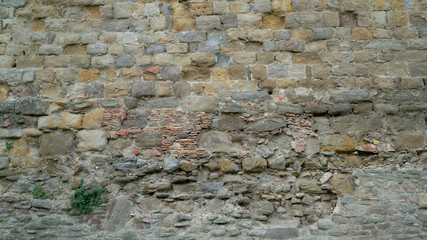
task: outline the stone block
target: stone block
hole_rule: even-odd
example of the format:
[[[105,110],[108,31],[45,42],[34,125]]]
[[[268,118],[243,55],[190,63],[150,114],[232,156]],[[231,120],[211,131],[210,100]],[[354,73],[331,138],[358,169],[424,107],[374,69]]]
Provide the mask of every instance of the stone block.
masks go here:
[[[267,79],[267,68],[263,65],[255,65],[251,67],[251,69],[252,77],[257,80],[263,80]]]
[[[136,62],[136,61],[135,57],[128,55],[123,55],[125,56],[120,56],[116,58],[116,60],[115,64],[116,68],[130,68],[134,66]]]
[[[79,152],[92,151],[101,151],[104,149],[108,142],[106,132],[103,130],[82,130],[77,133],[78,142],[78,146],[77,147]]]
[[[340,194],[345,193],[353,193],[355,189],[355,186],[353,176],[350,174],[334,174],[330,180],[331,181],[329,181],[332,186],[333,191],[334,191]]]
[[[129,20],[127,19],[115,19],[113,20],[108,20],[104,21],[102,25],[102,29],[107,32],[124,32],[128,31],[130,24]]]
[[[298,228],[294,227],[278,227],[276,228],[271,228],[267,229],[266,236],[267,239],[288,239],[295,238],[299,236],[299,232]]]
[[[406,48],[403,42],[398,40],[373,40],[375,41],[370,41],[369,43],[365,45],[365,49],[375,50],[380,51],[380,50],[387,51],[402,51]]]
[[[63,48],[62,46],[54,45],[43,45],[39,47],[39,54],[42,55],[59,55],[63,53]]]
[[[408,132],[404,131],[406,132],[399,132],[394,143],[395,146],[397,150],[415,149],[424,147],[425,146],[423,134],[419,132]]]
[[[59,124],[59,119],[55,116],[43,116],[45,117],[40,117],[38,120],[38,129],[54,129],[58,128]]]
[[[340,13],[339,18],[340,23],[339,25],[340,27],[353,28],[357,26],[357,14],[356,14],[352,12],[342,12],[344,13]]]
[[[220,17],[218,16],[198,16],[200,17],[196,17],[196,28],[199,30],[212,30],[221,29],[221,24]]]
[[[155,87],[155,83],[153,82],[139,82],[132,85],[131,92],[132,97],[139,98],[141,97],[154,96],[156,95]]]
[[[13,138],[13,139],[22,137],[22,129],[5,129],[1,128],[0,131],[0,138]]]
[[[283,128],[287,126],[286,119],[283,117],[272,117],[270,118],[264,118],[256,120],[251,128],[252,131],[257,132],[263,132],[277,130],[281,128]]]
[[[330,152],[354,152],[356,149],[356,141],[354,137],[352,136],[334,134],[336,135],[327,135],[323,136],[323,138],[321,142],[321,151]]]
[[[232,53],[231,58],[233,63],[237,65],[247,65],[254,64],[256,61],[256,53],[250,53],[245,52],[241,53]]]
[[[254,156],[252,157],[248,157],[244,159],[243,158],[242,164],[243,170],[246,172],[262,172],[266,167],[267,169],[267,160],[266,160],[262,157],[258,156]]]
[[[80,82],[94,82],[98,81],[98,72],[95,70],[78,70],[78,74],[77,74],[79,83]]]
[[[203,43],[198,43],[198,49],[196,49],[200,52],[206,52],[215,54],[216,53],[220,52],[220,47],[219,43],[215,42],[201,42]]]
[[[151,148],[156,147],[160,145],[163,139],[163,137],[161,133],[157,132],[146,132],[138,134],[138,135],[135,140],[135,145],[142,148]]]
[[[260,14],[238,14],[237,17],[237,24],[239,28],[262,28],[262,15]]]
[[[215,65],[216,61],[215,55],[208,53],[197,52],[190,55],[191,60],[191,64],[194,66],[203,67],[211,66]]]
[[[208,67],[183,67],[182,70],[182,80],[187,81],[209,81],[210,79],[210,68]]]
[[[1,55],[0,58],[0,68],[12,68],[15,64],[15,59],[13,57],[9,56]]]
[[[352,38],[358,40],[367,40],[374,39],[374,33],[372,29],[364,28],[355,28],[353,29],[352,30]]]
[[[298,41],[292,40],[290,41],[280,41],[279,44],[279,48],[281,51],[296,52],[303,52],[305,47],[305,45],[303,41]]]
[[[189,97],[183,101],[183,109],[187,111],[194,112],[214,112],[217,110],[218,106],[218,98],[214,96],[191,96]]]
[[[51,132],[53,133],[43,134],[39,139],[39,151],[41,156],[42,156],[65,155],[69,153],[73,150],[74,139],[74,135],[72,133],[60,132]]]
[[[270,96],[267,91],[244,91],[242,92],[235,92],[231,94],[232,99],[236,101],[255,102],[260,102],[265,101],[270,99]]]
[[[86,49],[87,53],[87,54],[99,56],[107,54],[108,50],[108,46],[107,44],[97,43],[95,44],[89,44]]]
[[[84,91],[87,98],[103,98],[104,96],[104,84],[98,83],[88,83],[85,87]]]
[[[425,62],[413,62],[408,65],[409,71],[411,76],[415,77],[420,76],[418,77],[423,77],[427,76],[427,63]]]
[[[113,56],[109,55],[104,55],[106,56],[96,56],[92,57],[92,59],[91,64],[93,68],[101,68],[99,69],[113,68],[114,66],[114,60]]]
[[[331,39],[333,33],[332,28],[315,28],[313,29],[314,39],[317,40],[324,40]]]
[[[179,41],[181,42],[190,43],[197,42],[201,42],[206,40],[206,33],[201,31],[185,31],[179,33]]]
[[[83,119],[83,115],[81,114],[79,114],[65,113],[62,118],[59,124],[59,127],[62,129],[81,129],[83,128],[82,123]]]
[[[88,129],[97,129],[101,127],[101,120],[103,115],[103,111],[101,110],[93,110],[83,115],[83,128]]]
[[[293,64],[317,64],[322,62],[322,60],[319,54],[317,53],[310,53],[306,52],[308,53],[296,53],[292,55],[292,60]]]
[[[389,27],[393,28],[406,26],[408,23],[408,21],[407,16],[405,12],[391,11],[389,12],[387,12],[387,22],[389,26]]]
[[[237,26],[237,14],[225,14],[220,16],[220,19],[223,29],[236,28]]]
[[[254,12],[265,13],[271,12],[272,10],[272,5],[270,0],[255,0],[253,6]]]
[[[10,86],[9,86],[5,84],[0,84],[0,101],[7,101],[9,98]]]
[[[364,89],[358,89],[354,90],[342,90],[338,92],[332,94],[332,98],[338,103],[343,102],[349,102],[354,103],[368,101],[372,101],[372,97],[369,91]]]
[[[243,118],[236,116],[223,115],[218,121],[218,129],[221,131],[233,131],[243,129],[246,127],[246,123]]]
[[[131,2],[127,3],[118,3],[113,5],[114,17],[117,18],[130,18],[133,12],[133,3],[129,3]]]
[[[168,80],[172,82],[177,82],[181,80],[181,68],[179,67],[165,67],[161,69],[163,70],[162,71],[161,76],[163,80]]]
[[[20,102],[15,104],[15,112],[20,113],[24,115],[33,115],[37,116],[48,115],[48,111],[50,104],[50,102],[44,100],[31,98],[29,99],[25,99]]]
[[[196,26],[196,21],[192,18],[185,17],[181,18],[174,18],[173,22],[174,28],[175,31],[179,32],[183,31],[187,31],[194,30]]]
[[[284,78],[288,77],[287,66],[285,65],[270,65],[267,67],[268,71],[268,77],[271,78],[276,79],[280,78]]]
[[[191,2],[189,5],[189,9],[191,14],[194,15],[207,15],[212,14],[213,11],[212,4],[211,2]]]
[[[166,16],[161,16],[157,17],[151,17],[150,20],[150,26],[151,30],[157,31],[161,31],[166,29],[168,27],[168,23],[165,17]]]

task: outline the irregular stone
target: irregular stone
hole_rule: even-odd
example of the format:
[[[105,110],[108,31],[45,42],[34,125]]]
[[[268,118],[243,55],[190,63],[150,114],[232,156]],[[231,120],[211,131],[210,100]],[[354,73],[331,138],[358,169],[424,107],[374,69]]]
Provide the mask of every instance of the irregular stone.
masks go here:
[[[187,172],[191,172],[197,169],[198,168],[198,164],[188,161],[182,161],[180,167],[183,171]]]
[[[59,124],[59,127],[63,129],[81,129],[84,127],[82,126],[83,120],[83,115],[81,114],[79,114],[65,113],[62,118]]]
[[[219,172],[226,173],[237,173],[241,171],[242,170],[241,166],[237,164],[231,160],[226,158],[221,158],[217,161],[217,165],[216,165],[206,166],[212,170],[218,170]],[[225,179],[222,181],[227,182]]]
[[[397,136],[396,140],[394,143],[397,149],[399,150],[412,149],[420,148],[424,146],[424,141],[423,134],[419,132],[400,132]]]
[[[420,193],[418,200],[418,207],[422,209],[426,209],[427,207],[427,194],[425,193]]]
[[[22,129],[6,129],[0,128],[0,138],[18,138],[22,137]]]
[[[273,213],[274,211],[274,207],[273,203],[272,203],[268,201],[257,201],[259,202],[252,203],[250,207],[253,212],[257,214],[264,215],[269,215]]]
[[[140,82],[133,84],[131,90],[131,95],[136,98],[151,96],[155,96],[156,95],[155,84],[154,82]]]
[[[357,89],[359,90],[343,90],[339,92],[333,94],[332,97],[336,102],[349,102],[354,103],[366,101],[372,101],[372,98],[370,92],[367,90],[361,89]]]
[[[249,157],[245,158],[242,162],[243,170],[246,172],[262,172],[267,166],[267,160],[261,157],[256,155],[256,156]]]
[[[163,80],[169,80],[172,82],[177,82],[181,80],[181,68],[179,67],[165,67],[161,69],[163,70],[162,71],[161,76]]]
[[[84,114],[83,121],[83,128],[88,129],[95,129],[100,128],[101,124],[101,120],[103,115],[103,111],[101,110],[94,110]]]
[[[106,132],[103,130],[83,130],[78,132],[77,136],[79,141],[78,146],[78,150],[82,152],[89,151],[102,151],[108,143],[107,138]]]
[[[345,135],[340,135],[336,134],[334,135],[328,135],[324,136],[321,142],[322,144],[321,151],[332,152],[352,152],[356,150],[356,141],[354,137]]]
[[[227,104],[223,105],[221,111],[225,113],[245,113],[246,111],[245,107],[243,105],[236,103],[231,102],[229,103],[225,103]]]
[[[157,132],[145,132],[138,134],[138,135],[135,140],[135,142],[136,146],[146,148],[150,148],[154,147],[159,146],[163,139],[163,137],[161,133]]]
[[[353,192],[355,188],[353,177],[351,174],[334,174],[330,180],[330,184],[331,184],[334,191],[340,194],[343,193],[353,193]]]
[[[179,32],[179,41],[182,42],[194,43],[195,42],[201,42],[206,40],[206,33],[201,31],[188,31],[184,32]]]
[[[177,171],[180,167],[180,160],[173,157],[165,157],[163,161],[163,168],[166,172],[171,173]]]
[[[203,191],[214,192],[219,192],[222,188],[222,183],[220,182],[210,182],[208,183],[202,183],[201,188]]]
[[[58,118],[55,116],[43,116],[45,117],[40,117],[38,120],[38,128],[41,129],[54,129],[58,128],[59,122]]]
[[[110,214],[104,225],[104,227],[105,231],[112,232],[116,232],[120,230],[125,227],[126,222],[127,223],[133,208],[132,203],[128,200],[122,197],[114,201],[110,208]]]
[[[277,228],[271,228],[267,229],[266,236],[267,239],[288,239],[295,238],[299,236],[299,232],[298,228],[287,228],[279,227]]]
[[[308,193],[318,194],[322,193],[326,193],[326,191],[321,189],[316,180],[302,179],[297,179],[297,183],[300,189],[301,189],[307,192]]]
[[[246,123],[243,118],[236,116],[222,115],[218,122],[218,129],[221,131],[231,131],[243,129],[246,127]]]
[[[52,132],[54,133],[43,134],[39,139],[39,151],[41,156],[66,155],[72,151],[74,142],[74,136],[72,133]]]
[[[123,163],[117,163],[113,165],[115,169],[119,171],[128,172],[133,171],[137,169],[137,164],[136,164],[132,162],[125,162]]]
[[[20,102],[15,104],[15,110],[17,113],[21,113],[25,115],[36,115],[34,116],[48,115],[48,111],[50,104],[50,102],[44,100],[31,98],[29,99],[25,99]]]
[[[135,57],[131,56],[128,56],[124,55],[126,56],[121,56],[117,57],[116,62],[115,64],[116,68],[130,68],[134,66],[136,62],[136,61]]]
[[[380,50],[387,51],[404,51],[406,47],[405,46],[401,41],[397,40],[373,40],[375,41],[371,41],[367,44],[365,46],[366,49],[378,50],[379,52]]]
[[[215,131],[211,131],[209,132],[205,132],[200,134],[198,140],[198,144],[199,148],[205,149],[212,152],[228,152],[232,150],[231,145],[232,147],[232,143],[230,139],[229,135],[223,132]]]
[[[286,118],[282,117],[274,117],[272,118],[266,118],[260,119],[255,121],[251,129],[252,131],[257,132],[262,132],[271,131],[282,128],[287,126]]]
[[[243,92],[233,92],[231,96],[233,100],[237,101],[256,102],[260,102],[265,101],[270,99],[270,96],[267,91],[245,91]]]
[[[282,170],[286,170],[286,160],[284,156],[275,156],[267,159],[268,163],[268,167],[273,169]]]
[[[217,110],[218,104],[218,98],[214,96],[199,96],[193,95],[184,100],[182,105],[185,111],[196,112],[214,112]]]

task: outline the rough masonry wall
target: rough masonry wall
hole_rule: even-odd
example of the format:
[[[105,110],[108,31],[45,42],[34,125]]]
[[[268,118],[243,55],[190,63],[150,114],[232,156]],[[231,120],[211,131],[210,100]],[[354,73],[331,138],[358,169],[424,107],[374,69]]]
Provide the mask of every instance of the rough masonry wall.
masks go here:
[[[0,0],[0,239],[323,239],[427,239],[427,227],[427,0],[253,0],[231,1],[113,0]],[[110,200],[88,215],[70,215],[66,210],[73,195],[72,186],[78,186],[82,178],[87,189],[99,186],[107,190],[102,196]],[[52,199],[35,200],[32,193],[38,184]]]

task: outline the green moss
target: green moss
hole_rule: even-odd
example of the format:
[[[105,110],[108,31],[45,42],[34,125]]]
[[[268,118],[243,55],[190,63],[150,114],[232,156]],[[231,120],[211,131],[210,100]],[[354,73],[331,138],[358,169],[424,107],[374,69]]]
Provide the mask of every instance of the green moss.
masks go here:
[[[45,199],[49,197],[48,195],[44,193],[42,187],[39,185],[37,185],[33,191],[33,199]]]

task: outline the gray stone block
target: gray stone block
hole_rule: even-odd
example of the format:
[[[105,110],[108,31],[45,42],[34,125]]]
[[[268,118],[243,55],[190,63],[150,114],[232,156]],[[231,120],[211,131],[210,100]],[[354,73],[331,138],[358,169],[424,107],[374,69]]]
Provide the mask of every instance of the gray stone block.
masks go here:
[[[374,40],[365,45],[365,49],[379,50],[388,51],[402,51],[406,49],[405,45],[402,41],[396,40]]]
[[[135,140],[135,145],[139,147],[148,148],[156,147],[160,145],[163,139],[163,137],[161,133],[157,132],[145,132],[138,134],[138,135]]]
[[[201,52],[216,53],[220,52],[220,47],[219,43],[215,42],[203,42],[198,44],[198,51]]]
[[[87,53],[90,55],[98,55],[98,56],[107,54],[108,50],[108,45],[100,43],[96,43],[98,44],[89,44],[87,47]]]
[[[93,82],[89,83],[88,83],[85,88],[85,96],[88,98],[103,98],[104,96],[104,84]]]
[[[271,12],[272,11],[272,7],[271,2],[270,0],[255,0],[254,3],[253,8],[254,12],[258,12],[263,13]]]
[[[279,44],[279,48],[281,51],[298,52],[303,52],[305,48],[305,44],[304,41],[292,40],[290,41],[280,41]]]
[[[39,142],[40,154],[41,156],[64,155],[72,151],[73,150],[74,136],[72,133],[53,132],[51,133],[45,134],[40,137]]]
[[[229,66],[230,64],[230,55],[226,54],[219,53],[217,56],[216,62],[216,66],[218,67],[222,67]]]
[[[15,112],[20,113],[26,115],[34,115],[36,116],[47,115],[50,104],[50,102],[45,100],[30,98],[31,99],[26,99],[21,101],[21,102],[15,104]]]
[[[116,62],[115,64],[116,68],[130,68],[134,66],[136,62],[136,61],[135,57],[127,55],[123,56],[121,56],[117,57]]]
[[[277,30],[273,32],[273,39],[276,40],[289,40],[291,38],[291,34],[290,30],[286,29],[287,30]]]
[[[317,40],[322,40],[331,39],[333,33],[332,28],[314,28],[313,31],[314,35],[314,39]]]
[[[227,35],[225,31],[209,31],[207,34],[207,41],[210,42],[221,43],[225,43],[227,38]]]
[[[225,14],[220,16],[220,19],[223,29],[236,28],[237,26],[237,14]]]
[[[231,98],[236,101],[257,102],[258,101],[265,101],[270,99],[270,96],[267,91],[245,91],[243,92],[236,92],[232,93]]]
[[[166,52],[166,48],[165,45],[161,44],[151,44],[146,47],[146,53],[152,55],[158,54]]]
[[[6,129],[0,128],[0,138],[18,138],[22,137],[22,129]]]
[[[128,30],[130,25],[130,23],[128,19],[118,19],[116,20],[108,20],[103,23],[102,28],[104,31],[111,32],[124,32]]]
[[[275,52],[279,50],[279,42],[275,41],[267,41],[269,42],[264,42],[263,45],[263,50],[267,52]]]
[[[131,95],[136,98],[144,97],[149,96],[155,96],[156,94],[155,87],[155,83],[153,82],[140,82],[133,84],[131,90]]]
[[[0,101],[0,114],[9,113],[13,113],[15,109],[15,103],[13,102],[4,102]]]
[[[177,82],[181,80],[181,68],[179,67],[175,67],[170,66],[162,68],[162,71],[161,76],[163,80],[168,80],[173,82]]]
[[[7,7],[13,7],[15,8],[20,7],[24,7],[26,4],[27,0],[4,0],[0,1],[0,6]]]
[[[62,46],[54,45],[41,45],[39,49],[39,54],[42,55],[58,55],[62,54],[63,50],[63,48]]]
[[[197,42],[201,42],[206,40],[206,33],[201,31],[185,31],[179,33],[179,38],[180,42],[186,42],[190,43]]]
[[[270,65],[267,67],[268,77],[271,78],[284,78],[288,77],[287,66],[285,65]]]

